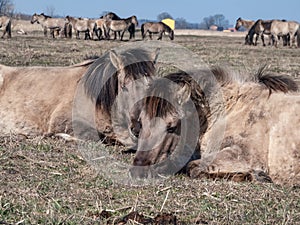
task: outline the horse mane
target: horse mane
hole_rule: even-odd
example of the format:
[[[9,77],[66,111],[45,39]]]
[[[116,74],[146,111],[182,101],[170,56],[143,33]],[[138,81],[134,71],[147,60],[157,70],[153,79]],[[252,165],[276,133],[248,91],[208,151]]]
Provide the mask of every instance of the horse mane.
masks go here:
[[[101,57],[95,60],[93,64],[89,68],[83,77],[81,81],[83,83],[86,94],[95,102],[97,107],[100,107],[107,112],[110,112],[111,107],[114,103],[115,99],[118,94],[118,72],[111,62],[109,52],[108,52]],[[121,57],[124,61],[125,68],[123,68],[125,72],[125,79],[130,79],[135,80],[143,77],[147,77],[154,76],[155,70],[154,63],[149,52],[143,49],[138,49],[129,49],[121,53]]]
[[[171,85],[175,83],[182,87],[187,85],[191,91],[191,95],[190,98],[198,109],[200,108],[208,110],[208,107],[205,95],[199,84],[188,74],[184,72],[179,72],[175,73],[172,73],[166,76],[165,76],[163,80],[160,79],[154,80],[150,88],[148,89],[147,98],[145,98],[144,103],[146,108],[146,112],[150,118],[159,117],[166,117],[169,113],[173,114],[177,114],[176,108],[167,100],[170,96],[174,95],[173,85]],[[172,81],[166,83],[166,79]]]
[[[46,18],[53,18],[50,16],[46,15],[43,13],[39,14],[43,16]]]
[[[261,66],[263,67],[260,67],[257,73],[252,76],[241,76],[241,74],[234,73],[220,67],[213,67],[211,70],[220,85],[223,86],[227,85],[234,82],[244,83],[247,82],[255,82],[261,84],[262,84],[268,89],[269,89],[270,94],[274,91],[280,91],[284,93],[286,93],[292,91],[296,91],[298,90],[298,86],[297,84],[291,77],[283,75],[276,75],[268,73],[266,73],[266,66]]]

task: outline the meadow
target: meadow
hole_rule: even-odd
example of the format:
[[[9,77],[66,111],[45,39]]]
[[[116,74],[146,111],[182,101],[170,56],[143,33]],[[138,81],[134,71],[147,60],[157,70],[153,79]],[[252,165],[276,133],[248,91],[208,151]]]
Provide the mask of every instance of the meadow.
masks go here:
[[[0,224],[186,224],[300,224],[300,186],[280,186],[275,184],[251,183],[246,182],[240,183],[222,180],[191,179],[184,175],[176,175],[159,184],[144,186],[131,186],[115,182],[104,175],[85,160],[78,149],[77,142],[70,142],[54,137],[37,137],[29,139],[23,136],[11,134],[7,136],[0,137]],[[285,74],[291,76],[300,84],[300,49],[285,47],[281,46],[277,49],[271,46],[264,47],[260,44],[256,46],[245,46],[243,34],[235,35],[223,33],[179,32],[175,33],[174,43],[183,46],[197,55],[208,65],[219,65],[241,74],[256,73],[261,66],[267,65],[270,72],[277,74]],[[128,43],[128,41],[90,41],[59,38],[55,39],[45,38],[40,30],[33,30],[24,35],[20,35],[13,32],[11,39],[0,39],[0,64],[12,66],[66,66],[80,62],[87,58],[101,55],[111,49]],[[107,148],[117,158],[124,158],[130,161],[133,156],[126,154],[122,154],[119,146],[107,146],[100,144],[100,148]],[[141,36],[138,32],[135,40],[129,42],[142,44]],[[167,37],[163,37],[163,41],[169,41]]]

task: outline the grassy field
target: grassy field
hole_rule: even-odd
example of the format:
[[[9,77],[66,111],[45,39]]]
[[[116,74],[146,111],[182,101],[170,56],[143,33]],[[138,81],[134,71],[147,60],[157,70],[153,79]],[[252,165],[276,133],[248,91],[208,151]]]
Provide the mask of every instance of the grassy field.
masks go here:
[[[139,187],[120,184],[109,179],[86,162],[79,151],[76,142],[67,142],[58,138],[50,138],[38,137],[31,139],[16,135],[0,137],[0,224],[169,224],[221,224],[300,224],[300,187],[279,186],[274,184],[244,183],[235,183],[222,180],[193,180],[183,175],[177,175],[160,184]],[[216,35],[208,36],[199,34],[175,36],[174,43],[181,45],[198,55],[207,65],[220,65],[240,73],[255,73],[259,67],[267,64],[271,72],[290,75],[300,82],[300,49],[281,47],[245,46],[243,37],[224,36]],[[128,42],[112,41],[91,41],[44,38],[41,32],[35,31],[23,36],[13,33],[13,38],[9,40],[5,39],[0,39],[0,63],[12,66],[56,66],[69,65],[80,62],[86,58],[102,54],[112,48],[120,46]],[[126,157],[129,161],[132,156],[115,153],[117,158]],[[139,35],[137,35],[135,43],[142,43]]]

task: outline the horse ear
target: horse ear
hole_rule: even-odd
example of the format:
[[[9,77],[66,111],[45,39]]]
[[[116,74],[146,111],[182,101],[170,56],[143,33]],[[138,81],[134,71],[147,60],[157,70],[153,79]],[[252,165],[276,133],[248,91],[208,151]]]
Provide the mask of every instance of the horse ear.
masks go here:
[[[113,50],[111,50],[110,53],[110,59],[112,63],[117,70],[123,69],[124,65],[123,66],[123,61],[121,57],[122,56],[117,55],[117,53]]]
[[[190,99],[191,93],[191,89],[189,85],[185,84],[177,93],[177,98],[179,105],[183,105],[185,103]]]
[[[156,64],[158,56],[160,52],[160,48],[155,48],[157,49],[153,52],[152,52],[151,56],[152,60],[153,63]]]

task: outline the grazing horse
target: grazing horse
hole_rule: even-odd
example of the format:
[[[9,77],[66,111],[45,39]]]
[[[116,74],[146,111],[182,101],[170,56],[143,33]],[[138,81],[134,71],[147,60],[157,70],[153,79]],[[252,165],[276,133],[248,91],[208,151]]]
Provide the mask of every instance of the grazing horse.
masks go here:
[[[35,22],[41,25],[44,31],[44,36],[47,36],[47,30],[49,29],[53,38],[55,38],[55,31],[59,33],[60,32],[62,31],[61,36],[63,35],[66,37],[70,37],[70,31],[69,33],[70,27],[66,26],[66,24],[65,19],[61,18],[53,18],[44,14],[45,13],[38,14],[34,13],[32,16],[31,20],[31,24],[34,24]]]
[[[295,37],[297,34],[298,29],[299,27],[299,23],[294,21],[284,21],[274,20],[271,25],[270,30],[270,32],[274,39],[274,43],[275,47],[278,47],[278,38],[279,36],[282,37],[288,34],[291,39],[291,45],[292,47],[295,43]]]
[[[95,20],[84,18],[75,18],[70,16],[66,16],[65,20],[66,24],[71,24],[74,30],[75,30],[76,38],[79,39],[80,39],[79,34],[80,32],[84,32],[85,34],[85,40],[89,39],[93,39],[93,35],[95,24]]]
[[[121,38],[119,39],[123,40],[124,33],[129,29],[132,29],[133,25],[134,27],[138,25],[138,21],[136,16],[132,16],[125,19],[113,20],[108,20],[105,24],[105,29],[106,27],[108,38],[109,36],[110,29],[111,30],[115,32],[121,32]],[[131,39],[134,36],[131,32],[130,35]],[[116,35],[115,34],[114,40],[116,39]]]
[[[182,72],[168,75],[164,78],[152,82],[145,99],[136,118],[138,122],[136,133],[138,137],[138,145],[131,172],[133,176],[142,177],[168,174],[177,172],[182,167],[192,178],[223,178],[238,181],[249,181],[274,182],[280,184],[300,184],[300,113],[300,98],[297,85],[292,79],[286,76],[277,76],[265,73],[261,69],[256,76],[238,76],[220,68],[204,71],[200,71],[194,77]],[[195,148],[191,146],[193,134],[196,138]],[[216,78],[216,86],[212,80],[212,77]],[[216,98],[218,91],[221,98]],[[166,78],[170,82],[165,82]]]
[[[129,116],[120,119],[121,122],[115,124],[114,128],[118,131],[118,136],[116,136],[112,127],[111,110],[116,107],[114,111],[118,118],[127,113],[126,106],[130,102],[126,97],[125,101],[118,100],[121,105],[116,104],[116,98],[119,94],[124,92],[123,97],[128,92],[134,92],[134,89],[129,87],[130,82],[140,78],[150,79],[154,75],[155,69],[155,63],[157,52],[151,53],[142,49],[129,49],[125,52],[117,53],[113,50],[107,53],[95,60],[91,60],[75,65],[67,67],[11,67],[0,65],[0,135],[7,135],[11,133],[23,134],[28,136],[46,134],[66,133],[80,135],[79,137],[84,137],[89,138],[90,130],[96,129],[99,138],[104,138],[107,140],[117,141],[130,145],[127,140],[131,140],[130,135],[127,131],[127,126],[121,129]],[[81,133],[79,134],[77,129],[75,133],[75,128],[79,128]],[[94,126],[91,121],[96,121],[96,125]]]
[[[265,46],[266,46],[264,39],[264,34],[269,36],[269,45],[271,45],[272,36],[270,31],[273,20],[264,20],[258,19],[250,29],[245,39],[245,44],[255,45],[255,46],[257,45],[257,41],[260,35],[264,47]],[[255,34],[256,36],[255,42],[253,41],[254,37]]]
[[[0,19],[0,28],[4,27],[3,28],[3,34],[1,38],[4,38],[5,34],[7,34],[7,37],[10,38],[11,38],[11,18],[10,18],[6,16],[1,16]]]
[[[162,40],[162,37],[165,32],[167,32],[169,36],[170,40],[174,40],[174,31],[167,25],[162,22],[147,22],[143,24],[142,23],[141,30],[143,40],[146,36],[147,32],[149,33],[149,36],[152,41],[152,34],[159,34],[157,41],[158,40]]]

